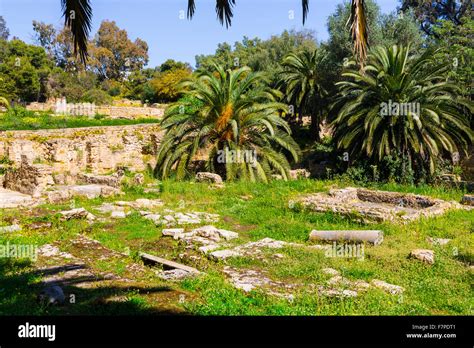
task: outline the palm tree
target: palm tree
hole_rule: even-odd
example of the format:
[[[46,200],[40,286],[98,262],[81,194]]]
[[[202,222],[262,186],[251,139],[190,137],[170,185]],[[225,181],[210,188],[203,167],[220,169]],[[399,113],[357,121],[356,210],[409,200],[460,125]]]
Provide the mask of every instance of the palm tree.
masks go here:
[[[92,19],[91,0],[61,0],[63,15],[65,19],[65,25],[71,29],[73,36],[75,53],[79,53],[81,59],[85,62],[87,55],[87,43],[92,24]],[[351,0],[351,15],[348,21],[354,43],[354,53],[358,56],[361,63],[365,60],[368,44],[368,35],[366,14],[364,0]],[[233,16],[233,8],[236,4],[236,0],[216,0],[216,10],[217,16],[222,25],[226,25],[227,29],[231,25]],[[187,15],[190,20],[194,16],[196,8],[195,0],[188,0],[188,8]],[[305,24],[309,10],[309,0],[301,0],[303,15],[303,24]]]
[[[294,160],[298,159],[299,148],[291,136],[289,126],[279,115],[280,110],[285,110],[286,106],[275,101],[278,93],[267,86],[264,74],[251,72],[249,67],[225,71],[223,67],[215,65],[215,72],[204,72],[195,77],[182,83],[181,87],[187,101],[175,103],[167,109],[161,125],[166,131],[157,155],[156,175],[162,178],[170,177],[171,172],[175,172],[177,179],[182,179],[189,170],[197,154],[205,154],[207,169],[222,175],[228,180],[239,179],[267,182],[274,171],[287,180],[290,167],[286,155],[291,155]],[[196,100],[200,107],[193,107],[189,100]]]
[[[448,81],[447,76],[450,66],[436,64],[433,58],[436,52],[428,50],[418,57],[410,55],[410,46],[376,47],[368,56],[365,73],[356,69],[343,72],[344,80],[338,83],[339,89],[336,105],[340,110],[334,122],[337,148],[348,152],[352,158],[368,158],[374,162],[379,162],[387,155],[396,152],[400,154],[404,164],[414,169],[424,169],[431,173],[435,171],[436,161],[440,156],[466,150],[474,135],[465,116],[465,109],[472,111],[472,103],[459,98],[459,88]]]
[[[319,138],[319,128],[324,98],[327,94],[322,86],[319,72],[320,62],[324,57],[317,48],[315,51],[303,51],[299,53],[291,53],[286,56],[282,63],[284,69],[281,73],[280,85],[286,92],[287,101],[294,104],[298,110],[300,119],[305,111],[311,115],[311,133],[317,141]]]

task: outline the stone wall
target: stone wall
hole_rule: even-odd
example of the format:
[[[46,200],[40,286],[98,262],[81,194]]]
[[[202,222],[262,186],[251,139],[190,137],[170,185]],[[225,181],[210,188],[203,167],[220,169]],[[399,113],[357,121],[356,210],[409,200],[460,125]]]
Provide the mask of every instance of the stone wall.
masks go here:
[[[8,131],[0,132],[0,159],[12,161],[14,167],[19,167],[22,162],[33,164],[46,164],[52,167],[53,173],[70,173],[74,175],[83,172],[88,172],[96,174],[104,174],[112,172],[119,167],[127,167],[133,171],[143,171],[148,165],[155,166],[155,155],[163,134],[158,125],[154,124],[139,125],[59,129],[30,131]]]
[[[40,197],[47,187],[54,184],[54,181],[52,175],[52,169],[50,166],[43,164],[32,165],[28,163],[26,156],[22,156],[22,162],[18,168],[7,170],[3,181],[5,188],[27,194],[31,195],[35,198]]]
[[[166,105],[160,105],[151,107],[137,106],[101,106],[93,105],[93,114],[99,114],[107,116],[111,118],[122,118],[133,119],[143,117],[161,118],[164,114]],[[31,111],[49,111],[56,113],[63,114],[64,110],[68,110],[72,117],[79,114],[90,115],[92,113],[88,111],[81,112],[80,110],[90,110],[92,104],[87,103],[71,104],[58,108],[59,103],[51,101],[52,102],[42,103],[35,102],[28,105],[27,109]]]
[[[164,114],[165,108],[147,107],[134,107],[112,106],[97,106],[96,110],[98,114],[109,116],[111,118],[125,118],[132,119],[142,117],[148,117],[161,118]]]

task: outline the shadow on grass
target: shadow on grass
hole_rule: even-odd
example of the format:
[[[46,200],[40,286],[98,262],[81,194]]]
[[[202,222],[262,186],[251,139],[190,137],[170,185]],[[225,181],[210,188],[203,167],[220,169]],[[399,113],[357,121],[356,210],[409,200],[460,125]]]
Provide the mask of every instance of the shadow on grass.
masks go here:
[[[177,291],[167,286],[144,287],[122,282],[118,284],[112,280],[106,284],[98,283],[108,279],[95,276],[81,275],[69,277],[65,280],[42,282],[41,277],[45,275],[52,276],[66,271],[86,269],[84,265],[72,265],[35,270],[31,269],[31,262],[23,260],[3,259],[0,263],[0,315],[179,315],[188,314],[171,304],[173,298],[177,297]],[[63,289],[66,299],[66,304],[58,306],[48,306],[39,302],[38,296],[44,287],[53,284],[58,285]],[[144,297],[153,298],[153,306],[148,304]],[[81,283],[81,287],[75,285]]]

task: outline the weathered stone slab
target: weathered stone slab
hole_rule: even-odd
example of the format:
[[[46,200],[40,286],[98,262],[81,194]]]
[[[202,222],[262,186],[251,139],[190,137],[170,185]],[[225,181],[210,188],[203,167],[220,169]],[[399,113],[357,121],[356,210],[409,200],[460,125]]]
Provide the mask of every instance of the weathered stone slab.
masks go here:
[[[82,208],[71,209],[73,210],[63,211],[60,212],[64,220],[79,219],[86,219],[90,221],[94,220],[95,216],[87,211],[86,209]]]
[[[140,198],[133,201],[118,201],[114,202],[115,205],[125,207],[123,206],[127,206],[138,210],[143,209],[151,209],[163,206],[164,204],[162,200],[158,199],[152,199]]]
[[[382,244],[383,238],[383,232],[379,230],[314,230],[310,233],[309,238],[310,240],[321,241],[326,241],[330,242],[337,241],[364,242],[370,243],[376,245]]]
[[[163,229],[162,231],[162,235],[165,236],[170,236],[174,238],[174,239],[178,239],[179,236],[183,233],[184,233],[184,229],[182,228],[177,228],[173,229]]]
[[[218,260],[224,260],[228,258],[233,257],[243,256],[244,255],[240,252],[236,250],[230,249],[223,249],[225,250],[220,250],[214,251],[209,254],[210,256],[211,257]]]
[[[305,208],[317,212],[332,212],[348,216],[354,219],[364,222],[396,221],[405,222],[416,220],[423,216],[428,217],[444,214],[448,209],[461,209],[463,206],[455,202],[448,202],[438,199],[417,195],[404,193],[372,190],[352,188],[346,188],[344,189],[331,189],[328,194],[324,193],[319,193],[301,196],[297,201]],[[290,202],[290,207],[294,207],[296,202]]]
[[[205,245],[201,247],[199,247],[199,251],[203,252],[202,253],[206,254],[219,248],[221,246],[217,244],[208,244],[210,245]]]
[[[160,264],[162,266],[165,268],[172,269],[177,269],[196,274],[200,274],[201,272],[196,269],[192,267],[188,266],[169,260],[156,256],[145,253],[139,253],[140,257],[145,260]]]
[[[161,215],[159,214],[148,214],[144,216],[145,219],[153,221],[156,224],[161,224]]]
[[[321,296],[330,297],[335,297],[348,298],[357,297],[358,295],[357,291],[346,289],[327,289],[322,287],[319,289],[319,293]]]
[[[196,276],[196,273],[189,272],[181,269],[171,269],[173,270],[158,271],[156,274],[162,279],[170,281],[178,281],[187,278],[191,277]]]
[[[88,185],[76,185],[56,186],[54,190],[47,192],[48,200],[52,203],[60,202],[62,200],[66,200],[76,196],[80,197],[84,197],[90,199],[101,197],[107,197],[120,194],[121,192],[120,190],[110,186],[98,184],[90,184]]]
[[[414,249],[410,254],[410,256],[424,262],[428,264],[434,264],[435,260],[434,250],[422,249]]]
[[[116,188],[119,188],[124,178],[124,174],[121,170],[111,175],[98,175],[87,173],[79,173],[76,180],[80,184],[85,184],[90,185],[88,184],[104,185]]]
[[[403,287],[387,283],[387,282],[381,280],[375,279],[371,280],[371,285],[393,295],[402,294],[405,290]]]
[[[126,213],[123,211],[112,211],[110,216],[112,217],[110,218],[117,218],[119,219],[126,218]]]
[[[280,296],[284,296],[288,295],[287,292],[295,287],[293,284],[289,284],[273,280],[266,275],[264,271],[260,271],[249,269],[238,269],[226,266],[223,271],[229,278],[231,283],[238,289],[248,292],[258,288],[271,295]]]
[[[206,172],[198,172],[195,178],[197,182],[205,182],[217,184],[222,184],[223,182],[222,177],[219,175],[214,173]]]

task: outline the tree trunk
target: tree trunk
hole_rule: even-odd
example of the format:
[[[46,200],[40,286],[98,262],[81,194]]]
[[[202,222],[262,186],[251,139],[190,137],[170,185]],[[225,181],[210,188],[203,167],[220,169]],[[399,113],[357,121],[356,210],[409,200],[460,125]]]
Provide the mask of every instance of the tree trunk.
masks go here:
[[[320,115],[318,111],[313,110],[311,114],[311,118],[310,133],[313,140],[318,141],[320,140],[319,131],[320,133]]]

